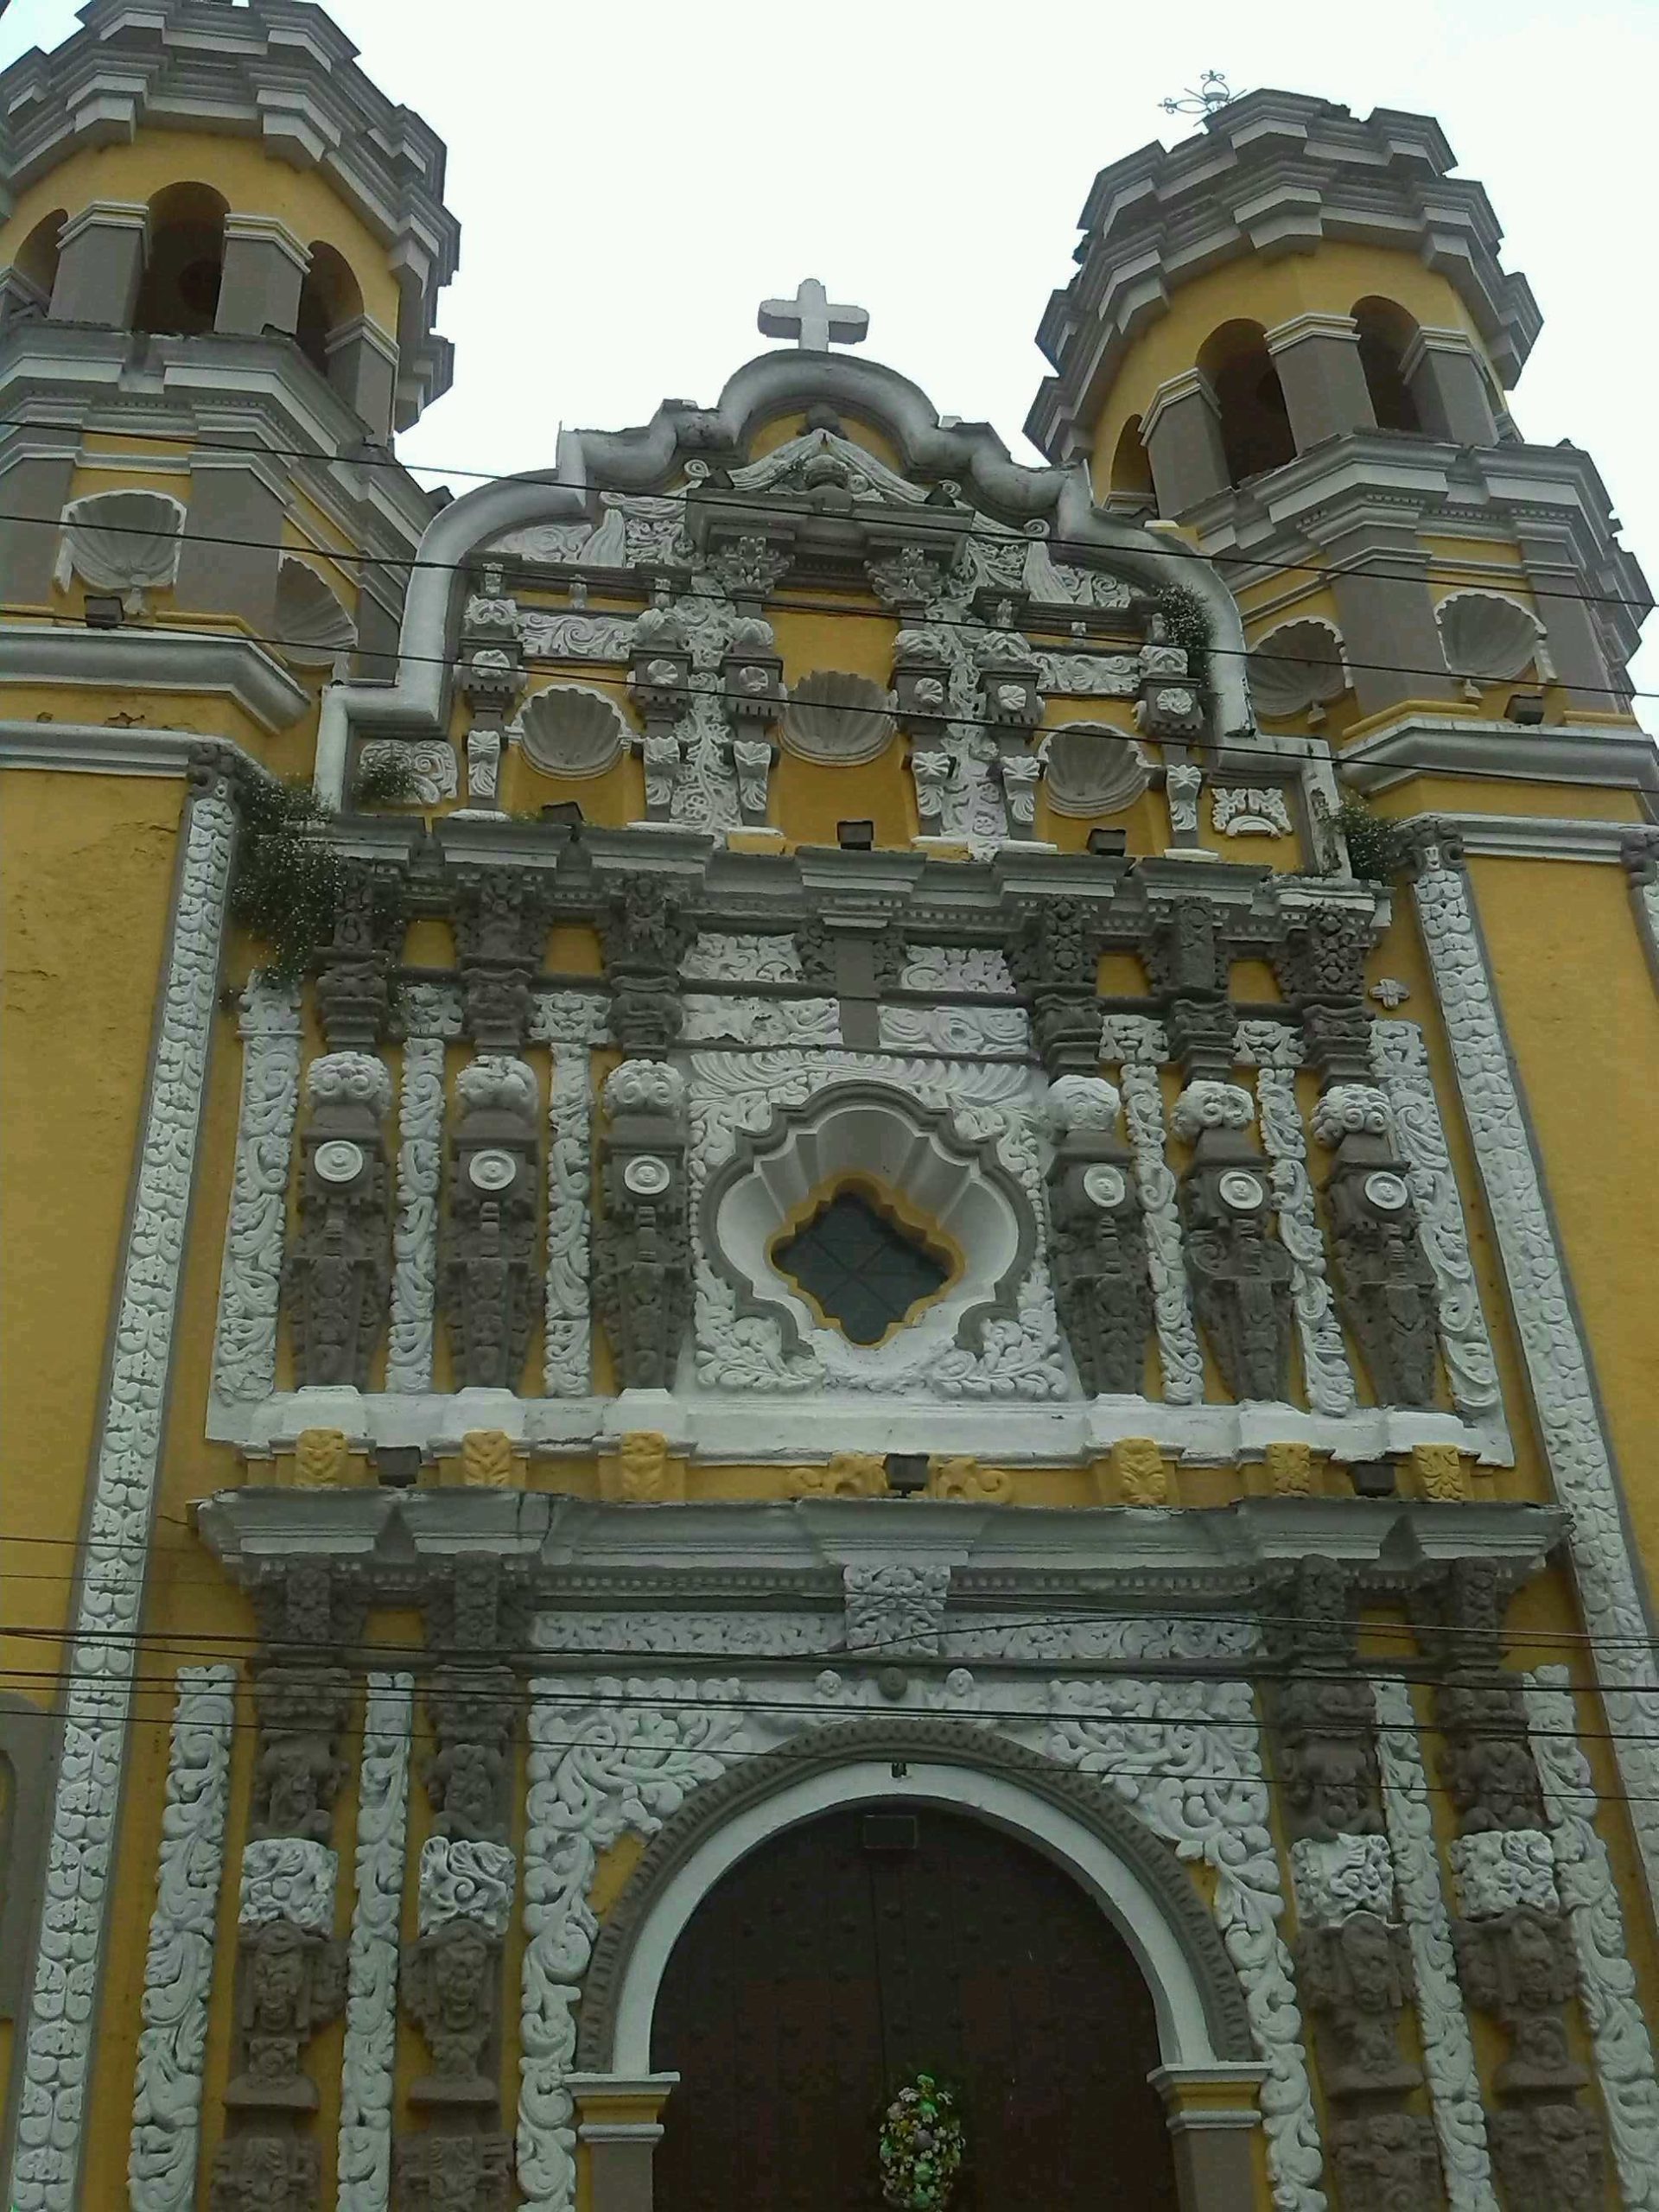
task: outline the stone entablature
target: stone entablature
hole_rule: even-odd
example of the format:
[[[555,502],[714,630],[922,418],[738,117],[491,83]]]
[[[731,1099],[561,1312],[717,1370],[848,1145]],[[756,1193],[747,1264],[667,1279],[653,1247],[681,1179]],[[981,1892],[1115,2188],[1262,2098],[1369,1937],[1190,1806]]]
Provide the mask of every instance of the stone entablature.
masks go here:
[[[1239,97],[1204,118],[1203,130],[1167,150],[1158,142],[1099,172],[1080,219],[1085,238],[1078,274],[1051,297],[1038,338],[1056,373],[1044,383],[1027,423],[1027,435],[1057,461],[1084,448],[1099,401],[1133,336],[1165,309],[1173,289],[1228,259],[1313,251],[1325,238],[1406,251],[1444,272],[1459,292],[1504,382],[1515,381],[1537,334],[1541,318],[1525,277],[1503,270],[1497,257],[1502,234],[1483,187],[1448,175],[1455,157],[1434,118],[1380,109],[1363,119],[1323,99],[1266,89]]]

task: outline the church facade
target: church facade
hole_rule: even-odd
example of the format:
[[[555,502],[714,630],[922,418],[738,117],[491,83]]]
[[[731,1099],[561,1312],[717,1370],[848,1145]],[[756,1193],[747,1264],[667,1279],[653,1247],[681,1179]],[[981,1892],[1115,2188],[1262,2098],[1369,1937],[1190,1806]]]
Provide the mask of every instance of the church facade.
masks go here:
[[[868,318],[812,280],[760,307],[761,351],[706,405],[667,401],[645,426],[563,434],[549,468],[433,498],[392,448],[451,375],[436,309],[458,252],[440,144],[308,0],[91,0],[72,39],[0,77],[0,805],[5,1447],[0,1478],[0,2158],[18,2212],[687,2212],[705,2206],[1544,2211],[1659,2202],[1659,1721],[1651,1103],[1659,1077],[1659,767],[1624,674],[1649,597],[1587,454],[1529,442],[1509,410],[1539,310],[1433,119],[1262,90],[1102,170],[1043,327],[1032,467],[865,352]]]

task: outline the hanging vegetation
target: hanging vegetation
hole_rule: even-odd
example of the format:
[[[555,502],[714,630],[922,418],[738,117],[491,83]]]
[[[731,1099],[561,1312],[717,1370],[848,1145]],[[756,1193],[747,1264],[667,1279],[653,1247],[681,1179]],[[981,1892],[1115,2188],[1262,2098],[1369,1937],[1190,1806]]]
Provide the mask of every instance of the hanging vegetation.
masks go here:
[[[1379,883],[1389,883],[1402,873],[1410,852],[1409,841],[1404,830],[1394,821],[1375,813],[1361,801],[1350,798],[1340,806],[1334,819],[1345,841],[1353,873],[1357,878]]]

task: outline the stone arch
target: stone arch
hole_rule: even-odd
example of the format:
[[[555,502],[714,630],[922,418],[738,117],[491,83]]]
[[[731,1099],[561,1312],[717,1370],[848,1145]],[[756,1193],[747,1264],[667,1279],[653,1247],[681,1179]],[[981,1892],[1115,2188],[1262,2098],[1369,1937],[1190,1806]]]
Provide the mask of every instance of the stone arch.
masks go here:
[[[1109,493],[1113,505],[1132,503],[1155,506],[1156,498],[1150,459],[1143,440],[1143,417],[1136,413],[1125,422],[1114,449],[1109,474]]]
[[[823,1728],[773,1752],[749,1758],[696,1791],[648,1847],[600,1930],[584,1985],[578,2025],[577,2064],[585,2071],[641,2076],[649,2072],[651,2012],[674,1942],[718,1879],[767,1838],[835,1806],[876,1797],[931,1802],[974,1815],[1030,1844],[1071,1874],[1101,1906],[1135,1955],[1152,1992],[1165,2067],[1183,2071],[1247,2065],[1254,2058],[1244,1997],[1216,1926],[1173,1853],[1103,1789],[1039,1754],[987,1732],[932,1716],[875,1717]]]
[[[1214,391],[1221,436],[1230,481],[1235,486],[1294,459],[1296,448],[1279,372],[1271,356],[1262,324],[1238,319],[1218,327],[1201,347],[1197,365]]]
[[[149,204],[149,233],[144,270],[133,319],[135,328],[148,333],[194,336],[213,330],[224,268],[226,202],[220,194],[205,183],[188,181],[172,184],[156,194]]]
[[[1420,328],[1414,318],[1396,302],[1379,296],[1368,296],[1357,302],[1351,311],[1357,330],[1359,358],[1378,428],[1387,430],[1417,432],[1424,428],[1404,367]]]
[[[43,315],[50,302],[60,260],[60,235],[67,219],[66,209],[59,207],[38,220],[16,248],[11,264],[10,277],[16,304],[26,302],[36,313]]]
[[[309,247],[309,265],[301,286],[296,326],[296,340],[302,352],[321,375],[337,383],[342,380],[338,368],[331,365],[331,346],[335,340],[364,313],[363,296],[356,276],[343,254],[326,242],[313,241]]]

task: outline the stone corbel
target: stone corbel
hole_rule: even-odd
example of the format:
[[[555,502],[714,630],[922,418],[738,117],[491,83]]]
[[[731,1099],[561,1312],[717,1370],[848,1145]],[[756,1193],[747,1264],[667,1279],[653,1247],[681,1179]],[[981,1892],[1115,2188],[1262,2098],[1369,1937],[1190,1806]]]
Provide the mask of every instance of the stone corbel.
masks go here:
[[[1140,1393],[1153,1312],[1144,1230],[1130,1150],[1118,1135],[1120,1094],[1104,1077],[1064,1075],[1051,1086],[1046,1103],[1055,1150],[1047,1177],[1052,1276],[1056,1305],[1085,1390],[1090,1395]]]

